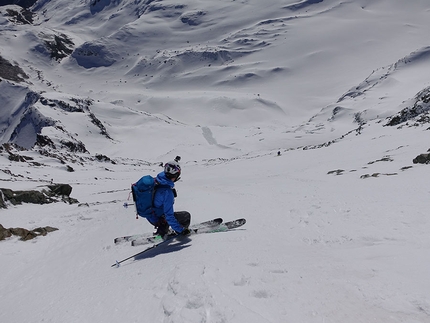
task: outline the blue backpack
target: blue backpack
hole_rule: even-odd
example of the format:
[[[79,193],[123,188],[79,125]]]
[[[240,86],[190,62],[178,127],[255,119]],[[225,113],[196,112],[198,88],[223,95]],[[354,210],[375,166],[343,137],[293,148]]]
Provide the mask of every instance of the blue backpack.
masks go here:
[[[132,184],[131,188],[134,202],[136,207],[137,214],[142,217],[147,217],[155,214],[153,202],[155,191],[159,188],[163,187],[168,188],[168,185],[162,185],[158,184],[152,176],[146,175],[139,179],[136,183]]]

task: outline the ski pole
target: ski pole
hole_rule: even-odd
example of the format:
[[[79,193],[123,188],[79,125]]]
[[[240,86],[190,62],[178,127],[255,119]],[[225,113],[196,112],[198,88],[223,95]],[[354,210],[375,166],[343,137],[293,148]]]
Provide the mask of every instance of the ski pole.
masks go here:
[[[129,206],[135,205],[136,204],[132,203],[124,202],[123,206],[126,210]],[[138,219],[138,215],[136,212],[136,219]]]
[[[136,257],[141,254],[151,249],[155,248],[158,244],[154,245],[138,253],[131,256],[120,261],[116,261],[116,263],[110,266],[112,267],[117,266],[115,267],[119,267],[120,264],[134,257]]]
[[[171,240],[177,237],[177,235],[173,235],[162,241],[138,253],[124,259],[120,261],[116,261],[116,263],[110,266],[112,267],[116,266],[118,268],[121,263],[126,261],[134,257],[136,257],[160,245],[170,241]]]

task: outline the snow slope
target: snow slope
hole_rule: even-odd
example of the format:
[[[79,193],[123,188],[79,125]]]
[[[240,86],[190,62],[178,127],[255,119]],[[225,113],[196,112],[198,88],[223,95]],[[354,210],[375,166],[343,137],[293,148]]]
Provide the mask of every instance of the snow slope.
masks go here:
[[[430,4],[423,0],[295,1],[116,1],[45,1],[35,3],[36,16],[32,26],[11,23],[0,6],[1,56],[19,65],[30,78],[24,82],[0,81],[0,143],[14,141],[30,147],[38,128],[57,145],[48,155],[40,155],[38,147],[20,152],[40,163],[11,162],[4,151],[0,153],[0,186],[15,189],[32,189],[50,182],[69,183],[79,204],[20,205],[0,211],[2,226],[32,228],[49,225],[60,230],[27,242],[12,238],[0,242],[0,322],[257,322],[430,323],[430,300],[429,296],[430,248],[428,208],[428,165],[412,164],[412,159],[428,150],[429,125],[414,118],[395,127],[386,126],[388,118],[422,100],[415,95],[429,86],[427,77],[429,65],[427,35]],[[121,207],[129,196],[129,186],[145,174],[158,174],[160,161],[165,162],[181,154],[183,175],[177,186],[176,210],[190,210],[193,224],[220,216],[227,220],[245,217],[248,224],[234,232],[198,235],[158,249],[111,269],[112,264],[144,249],[112,244],[114,237],[153,230],[144,219],[135,220],[134,210]],[[75,43],[72,54],[58,61],[50,58],[41,40],[64,34]],[[88,152],[69,152],[60,146],[63,140],[84,144]],[[116,163],[98,161],[93,156],[99,153],[109,157]]]

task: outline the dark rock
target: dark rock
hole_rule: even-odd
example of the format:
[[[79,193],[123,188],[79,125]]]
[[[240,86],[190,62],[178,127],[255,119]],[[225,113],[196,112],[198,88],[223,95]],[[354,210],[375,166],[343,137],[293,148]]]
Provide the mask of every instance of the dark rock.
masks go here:
[[[34,4],[35,4],[37,0],[0,0],[0,6],[9,5],[18,5],[24,8],[29,8]]]
[[[58,229],[53,227],[47,226],[45,227],[41,227],[31,230],[34,232],[38,234],[39,235],[45,236],[50,232],[52,232],[58,230]]]
[[[423,164],[430,164],[430,153],[426,153],[428,154],[421,154],[417,156],[417,157],[413,159],[413,163],[416,164],[418,163]]]
[[[100,154],[96,154],[95,157],[98,161],[105,162],[109,162],[113,164],[116,164],[116,162],[112,160],[107,156]]]
[[[37,137],[35,145],[37,145],[41,147],[47,146],[52,148],[55,149],[56,149],[54,142],[47,136],[41,135],[42,134],[37,134]]]
[[[71,141],[61,140],[61,144],[65,147],[72,152],[77,152],[88,153],[88,152],[85,146],[82,142],[78,141],[74,142]]]
[[[37,236],[36,233],[33,232],[23,228],[9,228],[11,229],[7,229],[11,232],[12,235],[16,235],[22,238],[19,240],[21,240],[25,241],[30,240],[36,237]]]
[[[29,160],[33,160],[33,158],[28,156],[24,156],[17,154],[9,153],[9,157],[7,158],[11,161],[20,162],[25,162]]]
[[[12,236],[12,233],[7,229],[5,229],[0,223],[0,241]]]
[[[48,187],[51,191],[53,195],[64,196],[70,196],[70,195],[72,191],[72,187],[68,184],[55,184],[53,185],[48,185]]]
[[[58,35],[54,35],[52,40],[45,40],[45,44],[48,49],[51,53],[51,59],[54,59],[58,61],[68,56],[73,52],[74,44],[72,40],[67,36],[64,34],[60,34]]]
[[[29,78],[24,72],[18,65],[13,65],[8,61],[2,57],[0,55],[0,78],[3,78],[11,81],[18,82],[23,82],[24,80]]]
[[[327,173],[329,174],[342,175],[344,171],[345,170],[339,169],[336,170],[330,171]]]
[[[5,205],[5,200],[4,200],[2,191],[0,189],[0,208],[7,208],[6,203]]]
[[[27,241],[32,239],[38,236],[45,236],[50,232],[52,232],[58,230],[58,228],[51,227],[49,226],[43,227],[39,227],[35,229],[32,230],[28,230],[23,228],[10,228],[8,229],[4,228],[0,223],[0,241],[10,237],[13,235],[19,236],[21,241]]]
[[[398,113],[390,118],[386,126],[396,126],[400,124],[420,117],[417,121],[417,123],[428,123],[430,119],[429,120],[428,114],[430,110],[430,87],[428,87],[418,93],[415,97],[415,102],[413,106],[407,107],[403,109]]]
[[[27,191],[14,191],[9,189],[1,188],[4,200],[9,201],[14,205],[19,205],[23,203],[45,204],[54,202],[54,200],[47,196],[43,193],[39,191],[33,191],[35,190]]]
[[[48,185],[46,189],[42,189],[41,191],[34,190],[22,191],[14,191],[10,189],[4,188],[0,188],[0,208],[7,208],[6,201],[8,201],[14,205],[21,205],[22,203],[45,204],[61,201],[70,204],[80,203],[76,199],[69,197],[72,191],[72,187],[68,184],[54,184],[52,185]]]

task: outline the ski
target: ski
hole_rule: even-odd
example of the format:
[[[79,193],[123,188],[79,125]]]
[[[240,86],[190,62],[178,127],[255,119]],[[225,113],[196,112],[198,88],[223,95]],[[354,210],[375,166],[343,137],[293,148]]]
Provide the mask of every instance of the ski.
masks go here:
[[[227,231],[238,228],[242,226],[247,222],[244,218],[235,220],[223,223],[212,223],[209,225],[202,225],[199,227],[190,227],[191,235],[206,233],[224,232]],[[158,243],[164,241],[163,237],[159,236],[153,236],[148,238],[141,238],[131,241],[131,246],[136,246],[148,244],[153,243]],[[171,238],[168,234],[167,239]]]
[[[238,228],[246,224],[246,219],[242,218],[240,219],[238,219],[231,221],[219,224],[217,228],[214,230],[209,232],[220,232],[227,231]]]
[[[206,228],[202,227],[195,229],[191,232],[194,234],[203,233],[220,232],[224,232],[238,228],[242,226],[246,223],[246,219],[237,219],[229,222],[221,223],[221,222],[217,224],[210,230],[205,231]],[[143,254],[163,244],[166,244],[172,240],[179,237],[184,237],[176,234],[167,236],[167,238],[163,239],[160,236],[161,241],[156,243],[140,252],[135,254],[120,261],[116,261],[111,267],[119,267],[121,263],[122,263],[132,258],[134,258]],[[202,224],[198,224],[197,227]],[[212,221],[207,221],[210,222]]]
[[[203,230],[211,230],[211,229],[219,226],[222,222],[222,218],[218,218],[190,226],[189,228],[193,234],[194,233]],[[174,233],[170,234],[163,238],[162,236],[158,235],[147,237],[143,237],[131,240],[131,244],[132,246],[136,246],[148,244],[153,243],[158,243],[173,235],[173,236],[177,235],[173,232]]]
[[[142,234],[138,234],[119,237],[115,238],[114,241],[115,244],[137,240],[141,240],[150,239],[154,238],[153,233],[144,233]],[[222,218],[215,218],[215,219],[207,221],[190,226],[190,230],[200,229],[204,227],[212,226],[220,224],[223,222]],[[153,241],[149,241],[148,243],[155,242]]]

